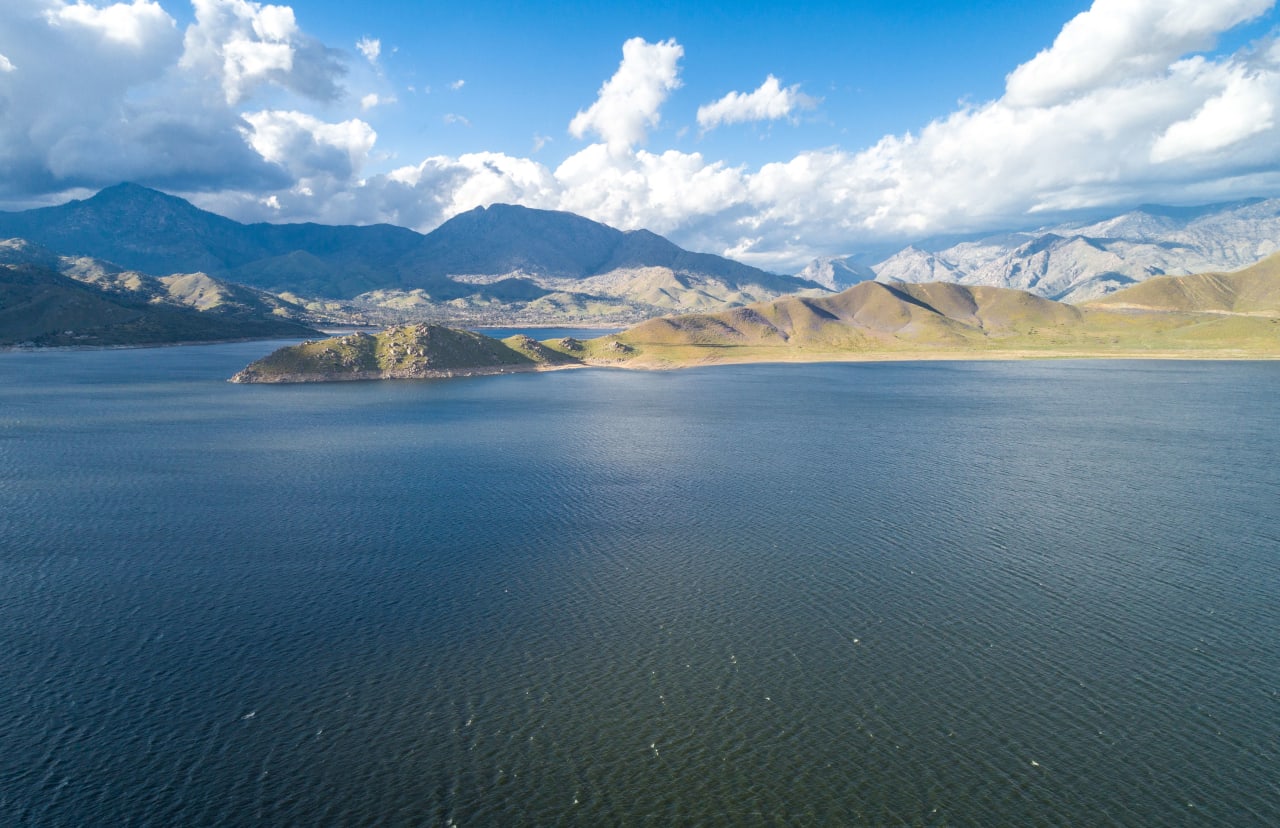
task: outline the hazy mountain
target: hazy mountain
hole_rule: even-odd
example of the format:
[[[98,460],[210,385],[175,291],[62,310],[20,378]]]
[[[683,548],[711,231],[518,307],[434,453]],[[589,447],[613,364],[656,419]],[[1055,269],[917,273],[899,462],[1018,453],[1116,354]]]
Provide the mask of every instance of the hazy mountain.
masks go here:
[[[601,297],[625,315],[647,316],[675,309],[729,306],[819,287],[795,277],[772,274],[718,256],[688,252],[647,230],[624,232],[573,214],[500,204],[460,214],[427,235],[386,225],[364,227],[305,224],[242,224],[197,208],[184,200],[129,183],[105,189],[90,199],[17,213],[0,213],[0,236],[22,237],[68,255],[89,256],[114,262],[123,268],[153,274],[200,271],[214,277],[292,295],[346,299],[377,292],[371,301],[387,308],[450,305],[453,312],[474,307],[519,306],[550,298],[549,306],[590,308]]]
[[[908,247],[872,267],[880,281],[924,282],[942,280],[963,284],[1018,288],[1051,298],[1074,302],[1090,300],[1157,276],[1234,270],[1252,264],[1280,249],[1280,198],[1189,208],[1147,206],[1101,221],[1068,223],[1031,232],[1003,233],[938,246],[922,245]]]
[[[876,274],[868,265],[857,262],[853,257],[824,257],[815,259],[800,272],[797,276],[815,283],[833,291],[841,291],[860,282],[877,278]]]

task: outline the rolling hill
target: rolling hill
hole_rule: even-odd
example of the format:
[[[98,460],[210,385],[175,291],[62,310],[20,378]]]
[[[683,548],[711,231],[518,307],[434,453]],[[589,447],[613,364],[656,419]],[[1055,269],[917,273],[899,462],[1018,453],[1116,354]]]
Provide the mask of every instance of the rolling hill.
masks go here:
[[[1157,277],[1093,301],[1092,305],[1101,308],[1155,311],[1280,316],[1280,254],[1275,254],[1253,266],[1231,273],[1208,273],[1179,277]]]

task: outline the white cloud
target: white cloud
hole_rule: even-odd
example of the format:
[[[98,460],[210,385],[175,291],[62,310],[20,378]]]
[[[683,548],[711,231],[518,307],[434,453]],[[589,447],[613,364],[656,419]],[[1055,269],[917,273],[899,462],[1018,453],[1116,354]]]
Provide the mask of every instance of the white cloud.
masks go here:
[[[0,53],[0,72],[13,72],[16,68],[10,60],[4,55]]]
[[[362,111],[367,111],[379,106],[397,103],[397,99],[394,95],[383,97],[376,93],[370,93],[361,97],[360,104]]]
[[[79,27],[104,39],[139,50],[155,39],[158,30],[174,30],[175,22],[158,4],[147,0],[134,0],[132,4],[118,3],[100,8],[83,2],[72,5],[59,5],[48,9],[45,13],[51,25]]]
[[[300,31],[291,7],[264,5],[246,0],[192,0],[196,21],[186,31],[181,67],[218,79],[228,104],[236,104],[250,95],[261,85],[271,83],[315,100],[332,101],[340,95],[337,81],[344,71],[334,52]]]
[[[250,128],[243,130],[245,140],[264,160],[288,169],[299,181],[322,175],[346,181],[356,177],[366,162],[376,142],[376,134],[370,125],[356,118],[338,123],[327,123],[305,113],[294,111],[264,110],[242,115]]]
[[[799,85],[782,88],[779,80],[770,73],[759,88],[750,93],[731,92],[715,102],[698,107],[696,120],[704,132],[721,125],[754,121],[773,120],[790,117],[798,109],[808,109],[816,106],[817,100],[799,91]]]
[[[626,41],[623,46],[623,58],[616,73],[600,87],[597,99],[588,110],[578,112],[569,125],[569,131],[574,137],[583,138],[589,131],[604,139],[611,152],[620,155],[645,140],[648,131],[660,123],[660,109],[671,91],[680,86],[678,62],[683,55],[683,48],[674,39],[652,44],[638,37]]]
[[[1248,75],[1241,69],[1236,69],[1225,82],[1220,93],[1210,98],[1191,117],[1171,124],[1153,145],[1150,157],[1153,162],[1164,163],[1212,153],[1239,143],[1255,135],[1269,131],[1274,127],[1275,104],[1280,98],[1280,86],[1275,75],[1256,74]]]
[[[357,49],[371,64],[376,64],[381,52],[381,43],[379,39],[372,38],[365,36],[355,44]]]
[[[466,81],[463,79],[458,79],[449,84],[449,88],[454,91],[458,91],[462,89],[465,85]]]
[[[453,113],[446,113],[442,119],[445,124],[450,125],[459,125],[469,127],[471,126],[471,122],[465,117],[461,115]]]
[[[1052,46],[1012,71],[1007,80],[1006,103],[1016,106],[1048,106],[1068,99],[1102,85],[1113,85],[1161,71],[1180,56],[1212,46],[1218,34],[1264,13],[1274,4],[1274,0],[1096,0],[1091,8],[1067,22]]]

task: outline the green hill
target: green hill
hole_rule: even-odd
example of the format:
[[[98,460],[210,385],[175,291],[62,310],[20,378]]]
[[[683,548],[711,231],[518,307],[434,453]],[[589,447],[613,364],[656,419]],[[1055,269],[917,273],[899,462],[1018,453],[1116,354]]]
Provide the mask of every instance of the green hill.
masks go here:
[[[1276,254],[1252,266],[1230,273],[1208,273],[1177,277],[1157,277],[1091,302],[1094,307],[1116,309],[1280,316],[1280,254]]]
[[[821,298],[791,297],[717,313],[666,317],[641,323],[617,337],[632,348],[635,366],[670,367],[700,362],[786,360],[909,358],[996,358],[1082,356],[1280,357],[1280,318],[1257,315],[1225,315],[1221,313],[1116,309],[1101,304],[1081,308],[1011,289],[943,283],[891,284],[863,282],[841,293]],[[1260,268],[1245,280],[1248,307],[1261,307],[1280,278],[1275,269]],[[1193,286],[1179,286],[1179,293],[1190,293]],[[1203,277],[1177,277],[1194,283]]]

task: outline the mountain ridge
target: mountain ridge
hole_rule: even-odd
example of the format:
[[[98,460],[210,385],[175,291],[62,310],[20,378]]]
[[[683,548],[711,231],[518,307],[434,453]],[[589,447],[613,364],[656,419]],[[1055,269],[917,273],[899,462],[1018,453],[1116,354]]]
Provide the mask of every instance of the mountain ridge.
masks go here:
[[[0,240],[0,344],[67,345],[125,345],[314,335],[316,331],[298,320],[306,315],[304,309],[263,291],[218,280],[199,272],[156,277],[87,257],[64,256],[22,239]]]
[[[573,283],[618,271],[662,267],[676,277],[675,293],[689,292],[692,300],[718,296],[724,305],[738,303],[738,293],[750,301],[802,290],[822,290],[818,285],[795,277],[771,273],[711,254],[689,252],[647,230],[622,231],[574,214],[497,204],[458,214],[427,235],[394,225],[244,224],[203,210],[178,197],[127,182],[104,189],[91,198],[17,213],[0,213],[0,237],[22,237],[65,254],[90,256],[153,275],[195,271],[279,293],[344,301],[383,291],[393,307],[405,294],[416,293],[420,305],[462,310],[549,300],[550,306],[585,306],[601,297],[573,289]],[[669,310],[616,293],[607,295],[621,314],[648,316]],[[515,281],[494,289],[499,276]],[[558,283],[545,286],[538,279],[552,279]],[[470,281],[453,277],[491,277]]]
[[[1033,230],[993,232],[914,242],[869,267],[879,281],[924,282],[942,280],[963,284],[1018,288],[1060,301],[1087,302],[1152,278],[1234,270],[1252,265],[1280,249],[1280,199],[1255,198],[1191,207],[1143,205],[1111,217],[1066,222]],[[825,262],[850,262],[852,257],[815,260],[811,268]]]

